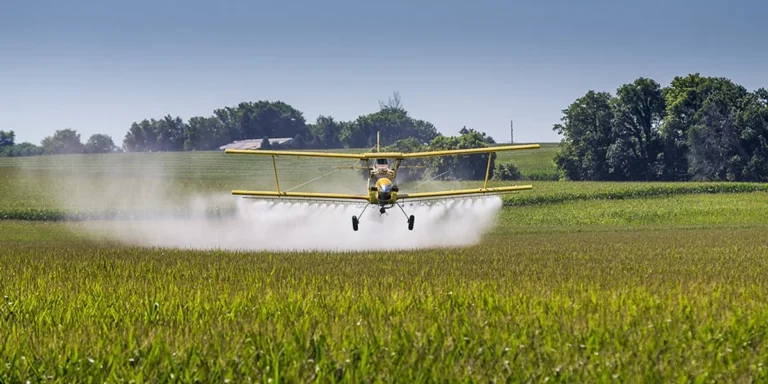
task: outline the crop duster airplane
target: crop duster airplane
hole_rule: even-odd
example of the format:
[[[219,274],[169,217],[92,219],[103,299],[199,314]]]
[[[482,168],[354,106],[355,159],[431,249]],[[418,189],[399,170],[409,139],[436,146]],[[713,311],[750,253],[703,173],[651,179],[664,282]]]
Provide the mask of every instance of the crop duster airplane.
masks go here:
[[[413,229],[415,220],[413,215],[408,216],[400,203],[402,201],[418,201],[450,198],[456,196],[467,197],[481,195],[497,195],[531,189],[532,185],[523,185],[488,188],[487,186],[493,152],[539,148],[539,144],[499,146],[452,150],[443,150],[411,153],[389,152],[380,152],[378,133],[376,152],[355,154],[351,153],[339,153],[277,150],[249,150],[225,149],[226,154],[239,154],[271,156],[275,175],[276,191],[233,190],[231,194],[253,198],[315,200],[327,200],[339,202],[362,202],[367,203],[360,214],[360,218],[370,204],[378,206],[381,214],[397,205],[406,217],[409,231]],[[358,195],[348,194],[281,191],[277,171],[276,160],[277,156],[286,156],[355,159],[365,162],[366,167],[340,167],[345,168],[369,170],[367,193]],[[396,182],[397,170],[408,166],[401,166],[401,162],[407,159],[442,156],[482,154],[489,153],[484,183],[482,188],[412,193],[400,193]],[[359,216],[352,216],[353,230],[358,231]],[[394,160],[393,164],[388,160]]]

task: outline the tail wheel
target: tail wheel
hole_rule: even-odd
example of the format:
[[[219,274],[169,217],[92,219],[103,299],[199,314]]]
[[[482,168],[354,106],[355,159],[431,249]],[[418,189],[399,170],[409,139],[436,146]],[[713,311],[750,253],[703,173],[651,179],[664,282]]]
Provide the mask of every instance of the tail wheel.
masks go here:
[[[357,217],[358,216],[353,216],[352,219],[353,230],[356,231],[358,231],[358,227],[359,221]]]
[[[413,230],[415,218],[413,215],[411,215],[408,220],[408,228],[409,230]]]

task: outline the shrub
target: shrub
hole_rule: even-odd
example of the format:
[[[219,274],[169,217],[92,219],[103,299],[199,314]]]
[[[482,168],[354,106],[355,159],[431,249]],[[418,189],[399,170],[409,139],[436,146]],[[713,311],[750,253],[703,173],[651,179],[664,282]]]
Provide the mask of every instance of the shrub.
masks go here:
[[[525,174],[524,177],[525,179],[535,181],[559,181],[559,173],[555,170],[547,170],[545,171],[532,171]]]
[[[493,172],[493,180],[522,180],[522,175],[515,165],[510,162],[505,163],[496,163]]]

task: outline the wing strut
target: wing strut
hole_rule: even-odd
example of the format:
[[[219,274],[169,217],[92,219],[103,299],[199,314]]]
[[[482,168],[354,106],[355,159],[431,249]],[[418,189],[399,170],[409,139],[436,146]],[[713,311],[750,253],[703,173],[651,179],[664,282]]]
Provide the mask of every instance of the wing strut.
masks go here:
[[[491,161],[492,158],[494,154],[493,153],[489,153],[488,156],[489,157],[488,159],[486,172],[485,179],[483,187],[483,189],[487,189],[487,185],[490,171]]]
[[[279,183],[277,170],[276,165],[276,158],[274,154],[272,157],[273,167],[275,175],[275,178],[277,193],[280,194],[280,187]]]

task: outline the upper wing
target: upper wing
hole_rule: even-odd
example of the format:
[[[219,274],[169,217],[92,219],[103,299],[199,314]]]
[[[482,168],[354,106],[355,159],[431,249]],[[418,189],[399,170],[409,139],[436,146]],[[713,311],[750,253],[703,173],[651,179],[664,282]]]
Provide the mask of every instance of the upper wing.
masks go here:
[[[428,157],[439,156],[458,155],[462,155],[497,152],[504,151],[530,149],[535,149],[540,148],[540,144],[530,144],[528,145],[521,145],[499,146],[466,149],[450,150],[443,150],[423,152],[407,153],[401,154],[400,158],[409,158]]]
[[[527,149],[535,149],[540,148],[539,144],[498,146],[465,149],[432,151],[424,152],[407,153],[397,152],[383,152],[361,153],[356,154],[350,153],[319,152],[305,151],[269,150],[248,150],[226,149],[224,153],[231,154],[248,154],[278,156],[297,156],[314,157],[341,158],[365,160],[369,159],[384,158],[402,159],[411,158],[440,156],[457,155],[463,155]]]
[[[460,190],[413,193],[406,193],[398,194],[398,199],[407,200],[424,200],[444,198],[455,196],[487,195],[498,195],[523,190],[528,190],[534,187],[531,185],[521,185],[519,186],[512,186],[489,188],[466,189]]]
[[[319,152],[301,151],[270,150],[248,150],[226,149],[224,153],[231,154],[252,154],[259,155],[282,156],[295,156],[318,157],[337,158],[360,159],[367,159],[362,154],[342,153]]]

